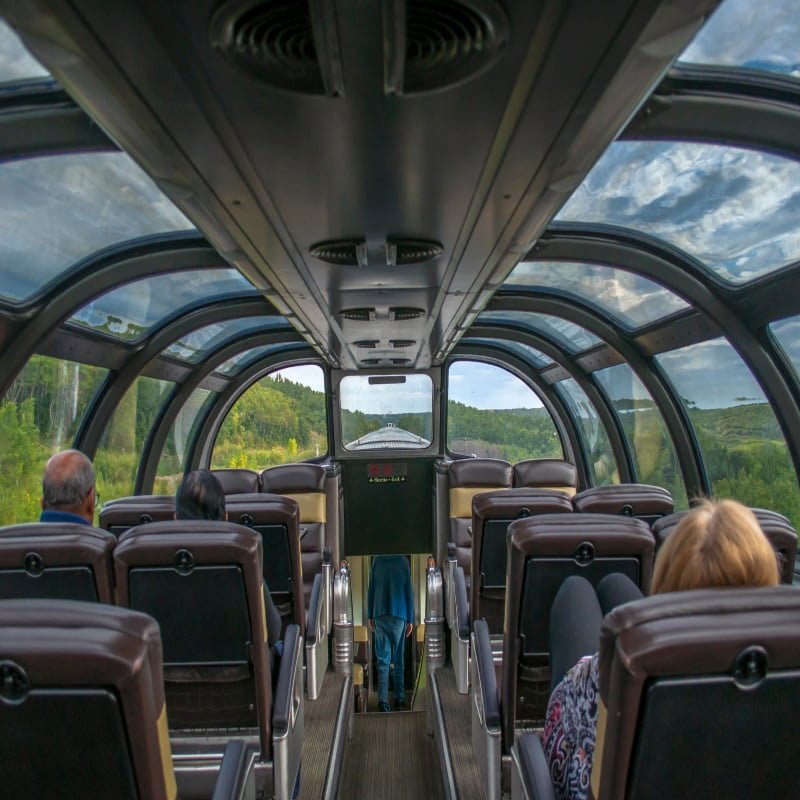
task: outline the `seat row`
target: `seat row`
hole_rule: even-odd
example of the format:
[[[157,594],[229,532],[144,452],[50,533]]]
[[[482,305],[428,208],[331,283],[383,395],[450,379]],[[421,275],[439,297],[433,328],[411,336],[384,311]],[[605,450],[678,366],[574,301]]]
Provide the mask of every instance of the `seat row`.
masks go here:
[[[113,603],[147,614],[157,621],[163,655],[163,690],[167,715],[158,723],[170,732],[181,798],[208,797],[224,747],[233,736],[242,738],[254,753],[256,782],[278,797],[290,798],[298,770],[303,734],[303,638],[298,624],[287,624],[282,634],[284,652],[273,680],[262,568],[264,561],[262,537],[254,530],[230,522],[173,520],[133,528],[117,539],[107,532],[78,524],[36,523],[0,529],[0,599],[24,598],[23,608],[37,608],[31,598],[66,598],[104,603]],[[65,626],[80,626],[80,615],[72,623],[66,610],[60,618]],[[316,594],[320,594],[322,578],[315,581]]]
[[[335,564],[338,551],[338,481],[330,478],[325,467],[317,464],[287,464],[270,468],[261,473],[245,469],[221,469],[212,471],[224,488],[228,520],[256,529],[265,539],[265,552],[270,554],[270,564],[265,564],[265,577],[272,592],[285,583],[285,570],[287,558],[291,563],[291,574],[303,576],[293,587],[298,593],[296,606],[308,608],[314,577],[321,572],[326,548],[330,549]],[[174,515],[174,498],[170,496],[139,495],[120,498],[105,503],[99,514],[99,526],[118,536],[124,531],[137,525],[173,519]],[[287,525],[291,529],[296,528],[299,541],[299,569],[294,562],[294,554],[275,549],[281,542],[273,528],[275,524]],[[297,508],[293,516],[288,510],[292,504]]]

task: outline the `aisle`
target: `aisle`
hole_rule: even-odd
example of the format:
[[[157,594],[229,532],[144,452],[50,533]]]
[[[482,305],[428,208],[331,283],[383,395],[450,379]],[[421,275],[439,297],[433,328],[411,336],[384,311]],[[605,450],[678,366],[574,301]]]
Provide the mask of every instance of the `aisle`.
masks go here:
[[[353,740],[348,744],[339,796],[343,798],[378,798],[382,800],[434,800],[442,797],[440,782],[440,771],[433,739],[425,733],[425,712],[408,712],[359,714],[355,716]]]

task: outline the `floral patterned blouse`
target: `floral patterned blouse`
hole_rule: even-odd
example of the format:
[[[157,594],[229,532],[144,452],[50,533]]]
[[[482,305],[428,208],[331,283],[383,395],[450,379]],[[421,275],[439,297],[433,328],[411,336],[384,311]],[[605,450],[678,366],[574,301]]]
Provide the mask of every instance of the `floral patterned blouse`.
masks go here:
[[[599,675],[599,658],[597,654],[581,659],[565,676],[554,690],[550,698],[546,714],[544,730],[544,748],[557,798],[561,800],[586,800],[590,795],[590,781],[595,745],[598,699]]]

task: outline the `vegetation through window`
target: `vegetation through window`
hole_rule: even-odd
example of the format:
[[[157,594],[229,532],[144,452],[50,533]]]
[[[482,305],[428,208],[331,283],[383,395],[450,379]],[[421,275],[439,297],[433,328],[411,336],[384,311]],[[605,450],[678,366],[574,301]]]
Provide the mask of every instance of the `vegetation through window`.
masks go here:
[[[553,420],[537,394],[517,376],[498,366],[474,361],[458,360],[448,368],[447,450],[454,454],[505,459],[511,463],[532,458],[564,458],[561,442]]]

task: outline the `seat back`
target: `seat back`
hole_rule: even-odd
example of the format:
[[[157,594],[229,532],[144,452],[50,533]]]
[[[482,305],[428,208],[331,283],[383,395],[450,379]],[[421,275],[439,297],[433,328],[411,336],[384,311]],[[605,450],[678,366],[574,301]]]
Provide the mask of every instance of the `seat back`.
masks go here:
[[[160,624],[163,643],[165,688],[171,729],[205,729],[258,728],[264,759],[270,752],[271,683],[262,577],[262,539],[254,530],[226,522],[172,520],[143,526],[125,532],[113,553],[120,604],[151,614]]]
[[[787,518],[776,512],[763,509],[752,509],[762,530],[776,552],[781,583],[792,584],[794,579],[794,571],[797,548],[797,533]],[[653,531],[656,542],[656,553],[683,517],[688,511],[680,511],[664,517],[656,521],[653,525]]]
[[[297,503],[288,497],[263,493],[228,496],[227,509],[229,521],[256,530],[263,542],[263,575],[283,622],[283,629],[290,623],[299,624],[301,636],[306,634],[306,612],[303,588],[303,576],[300,546],[299,511]]]
[[[513,487],[521,487],[550,489],[560,491],[571,496],[576,493],[578,484],[577,468],[574,464],[560,459],[531,459],[518,462],[513,466]]]
[[[507,544],[506,540],[507,530],[513,520],[548,513],[572,513],[573,509],[570,496],[561,491],[533,488],[515,488],[496,492],[481,493],[474,496],[472,504],[472,564],[470,614],[473,619],[486,618],[491,634],[502,633],[506,578]]]
[[[326,493],[326,469],[318,464],[298,463],[273,467],[262,472],[260,477],[263,492],[286,496],[297,503],[299,512],[300,542],[303,582],[304,602],[307,609],[311,590],[315,576],[321,572],[323,559],[323,549],[327,543],[326,528],[328,501]]]
[[[173,496],[158,495],[141,495],[129,497],[119,498],[104,504],[99,513],[99,526],[117,537],[130,528],[139,525],[174,519],[175,511],[175,502]]]
[[[557,514],[536,516],[512,522],[509,528],[508,578],[505,611],[502,676],[503,739],[506,752],[513,742],[516,719],[541,719],[549,692],[548,650],[550,609],[561,583],[570,575],[580,575],[596,586],[605,575],[617,572],[627,575],[645,594],[649,589],[652,573],[654,538],[648,526],[639,519],[596,514]]]
[[[67,800],[101,796],[132,800],[173,800],[177,794],[167,729],[158,624],[148,616],[112,606],[61,600],[8,600],[0,603],[0,734],[0,781],[3,797],[25,799],[56,797]]]
[[[472,500],[475,495],[485,492],[511,488],[512,478],[512,467],[510,463],[499,459],[476,458],[452,461],[447,468],[450,532],[450,541],[455,544],[455,554],[458,566],[463,567],[466,580],[471,579],[472,545]]]
[[[616,484],[612,485],[593,487],[577,494],[573,499],[575,512],[613,514],[639,518],[651,525],[660,518],[673,513],[674,503],[671,494],[661,487],[642,484]]]
[[[107,603],[114,603],[114,591],[112,553],[116,539],[105,531],[77,523],[30,523],[0,528],[0,599],[33,598],[66,599]]]
[[[600,693],[597,740],[592,778],[593,795],[603,800],[647,797],[656,800],[684,797],[772,798],[797,796],[796,778],[788,767],[796,757],[793,715],[787,710],[800,707],[800,589],[782,586],[756,589],[709,589],[659,595],[618,607],[605,618],[600,641]]]
[[[259,474],[254,470],[239,468],[225,468],[211,470],[212,474],[218,479],[226,496],[253,493],[260,491],[260,483]]]

